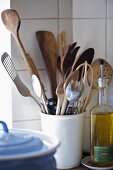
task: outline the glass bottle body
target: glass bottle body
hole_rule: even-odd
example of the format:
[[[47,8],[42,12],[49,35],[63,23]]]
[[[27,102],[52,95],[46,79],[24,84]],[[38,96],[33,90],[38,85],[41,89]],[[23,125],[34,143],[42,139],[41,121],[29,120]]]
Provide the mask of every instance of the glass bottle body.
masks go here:
[[[113,164],[113,107],[109,106],[111,105],[105,104],[107,103],[106,96],[106,87],[100,87],[99,90],[99,104],[93,108],[92,107],[91,114],[91,161],[97,166],[101,166]]]

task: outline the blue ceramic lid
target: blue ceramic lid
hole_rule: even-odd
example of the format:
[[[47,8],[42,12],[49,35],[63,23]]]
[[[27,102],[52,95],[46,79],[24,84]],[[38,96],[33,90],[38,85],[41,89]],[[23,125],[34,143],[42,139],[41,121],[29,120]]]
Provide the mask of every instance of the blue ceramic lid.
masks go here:
[[[13,132],[9,132],[9,131],[5,122],[1,121],[0,122],[1,123],[3,127],[3,131],[4,132],[0,133],[0,155],[4,155],[17,154],[23,153],[23,154],[36,151],[40,151],[46,148],[48,146],[45,146],[43,142],[37,137],[30,134],[23,132],[25,133],[19,132],[17,133]]]
[[[26,130],[20,129],[8,129],[6,123],[2,121],[0,121],[1,126],[2,124],[3,130],[0,130],[0,161],[3,160],[8,160],[23,159],[28,158],[39,157],[47,155],[53,155],[60,144],[58,139],[55,137],[51,137],[39,131]]]

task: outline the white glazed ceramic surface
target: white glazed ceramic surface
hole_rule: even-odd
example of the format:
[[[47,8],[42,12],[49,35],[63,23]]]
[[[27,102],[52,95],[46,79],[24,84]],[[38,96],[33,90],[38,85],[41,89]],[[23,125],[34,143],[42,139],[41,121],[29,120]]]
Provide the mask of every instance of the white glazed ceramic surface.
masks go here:
[[[47,134],[56,136],[59,140],[61,144],[56,153],[55,156],[57,164],[57,168],[62,169],[66,169],[79,166],[81,161],[82,156],[83,144],[84,127],[85,117],[85,113],[78,114],[74,115],[49,115],[42,113],[41,114],[41,119],[42,131]]]

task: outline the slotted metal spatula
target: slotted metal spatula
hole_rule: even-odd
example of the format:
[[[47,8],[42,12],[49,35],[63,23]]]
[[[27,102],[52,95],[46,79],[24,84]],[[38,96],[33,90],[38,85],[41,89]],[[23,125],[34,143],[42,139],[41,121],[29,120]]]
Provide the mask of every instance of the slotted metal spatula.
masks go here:
[[[34,99],[35,101],[39,106],[40,107],[41,107],[40,103],[36,100],[34,96],[32,95],[27,87],[26,85],[25,87],[25,85],[20,78],[17,72],[17,70],[16,70],[11,58],[7,52],[5,52],[1,57],[1,59],[2,63],[8,74],[13,81],[17,88],[20,94],[25,97],[30,97]]]

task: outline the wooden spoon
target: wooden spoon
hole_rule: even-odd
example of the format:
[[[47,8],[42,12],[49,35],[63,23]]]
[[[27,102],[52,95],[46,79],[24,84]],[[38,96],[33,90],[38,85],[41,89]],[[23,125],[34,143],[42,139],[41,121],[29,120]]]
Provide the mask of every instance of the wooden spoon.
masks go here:
[[[15,39],[21,53],[23,57],[25,63],[31,75],[34,74],[38,77],[41,84],[43,94],[43,98],[47,99],[46,98],[45,93],[44,86],[41,80],[35,65],[32,59],[29,54],[27,54],[23,45],[20,39],[19,34],[20,22],[21,24],[20,18],[16,10],[12,9],[6,9],[8,10],[4,10],[1,14],[1,17],[4,24],[7,29],[11,32]]]
[[[74,62],[72,67],[71,70],[72,71],[76,70],[77,67],[82,64],[83,64],[86,60],[89,65],[92,63],[94,56],[94,49],[93,48],[89,48],[87,49],[81,53],[78,57]],[[83,67],[81,67],[79,71],[79,80],[80,80],[82,72]]]
[[[76,69],[76,70],[80,70],[81,67],[85,66],[85,69],[83,79],[84,85],[84,87],[86,82],[87,76],[87,68],[88,66],[91,72],[90,76],[91,78],[90,85],[89,83],[89,88],[86,90],[85,91],[86,94],[85,99],[84,97],[82,104],[83,102],[83,105],[80,109],[80,113],[84,112],[88,104],[90,99],[92,99],[90,97],[91,95],[93,83],[93,79],[94,75],[93,74],[93,70],[90,64],[86,63],[88,62],[86,60],[85,63],[80,64]]]
[[[99,62],[100,58],[99,58],[95,60],[94,61],[91,65],[93,70],[94,77],[93,82],[93,89],[96,89],[97,87],[97,80],[100,75],[100,63]],[[103,58],[104,62],[104,76],[108,78],[109,79],[108,84],[111,82],[113,75],[113,69],[111,65],[105,60]],[[91,72],[92,71],[88,70],[88,75],[87,73],[88,79],[88,84],[90,84],[91,80]]]
[[[59,33],[59,43],[60,55],[61,61],[64,56],[67,50],[67,44],[66,37],[66,33],[67,32],[63,31]]]
[[[95,60],[94,60],[92,64],[91,65],[93,72],[94,77],[93,75],[93,81],[92,86],[91,95],[90,95],[88,103],[90,102],[90,100],[92,97],[94,93],[97,88],[97,79],[99,78],[100,74],[100,63],[99,62],[100,58],[99,58]],[[105,60],[103,58],[104,62],[104,71],[103,72],[105,73],[103,73],[105,77],[107,77],[109,79],[108,84],[109,85],[112,79],[113,75],[113,69],[111,65]],[[88,70],[87,77],[88,84],[90,84],[92,79],[91,78],[91,70]]]
[[[64,92],[63,86],[64,82],[61,82],[57,87],[56,89],[57,101],[56,115],[58,115],[60,114],[60,112],[63,100]]]
[[[51,90],[53,97],[57,98],[56,97],[56,93],[55,93],[57,85],[56,71],[57,69],[57,46],[55,38],[52,32],[46,31],[38,31],[37,30],[36,35],[39,45],[40,49],[45,62],[47,71],[51,85]]]
[[[64,57],[61,62],[61,69],[64,75],[65,78],[65,75],[69,67],[73,67],[72,66],[76,58],[77,53],[80,48],[80,46],[74,47],[72,49],[72,45],[74,44],[72,44],[67,51],[66,55]]]
[[[20,18],[16,10],[12,9],[6,9],[8,10],[4,10],[1,15],[2,19],[3,22],[6,28],[11,32],[15,39],[17,44],[24,59],[26,65],[30,72],[32,72],[32,69],[31,68],[28,60],[29,56],[27,55],[26,54],[25,48],[24,47],[20,39],[19,35],[20,21],[21,23]]]

